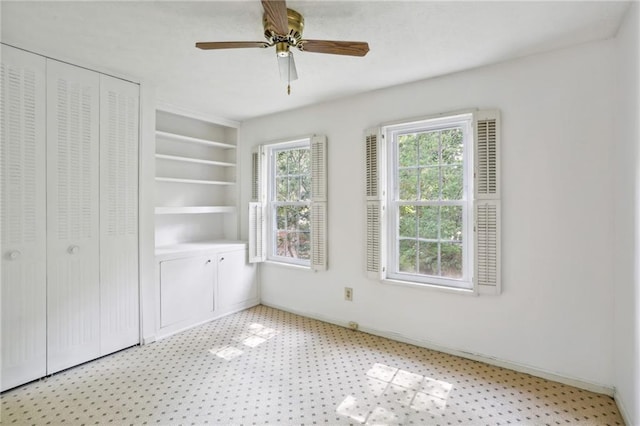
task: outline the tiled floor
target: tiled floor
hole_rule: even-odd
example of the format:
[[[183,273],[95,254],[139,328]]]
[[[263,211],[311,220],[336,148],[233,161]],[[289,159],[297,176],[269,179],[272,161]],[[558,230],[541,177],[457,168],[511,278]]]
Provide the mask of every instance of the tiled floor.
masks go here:
[[[289,424],[453,425],[550,424],[611,425],[623,423],[612,398],[535,377],[354,331],[262,306],[258,306],[149,345],[129,349],[1,394],[2,424],[216,424],[220,425]]]

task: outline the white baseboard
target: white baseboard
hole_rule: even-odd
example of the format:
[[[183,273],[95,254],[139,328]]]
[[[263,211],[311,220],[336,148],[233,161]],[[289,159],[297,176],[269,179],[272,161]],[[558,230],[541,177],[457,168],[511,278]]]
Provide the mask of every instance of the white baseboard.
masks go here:
[[[484,363],[508,369],[568,385],[593,392],[614,397],[614,389],[611,387],[574,378],[565,376],[522,364],[500,359],[485,355],[468,352],[450,348],[436,344],[432,342],[414,339],[395,332],[379,330],[360,325],[359,330],[366,333],[417,346]],[[281,306],[263,301],[262,304],[276,309],[311,318],[343,327],[348,327],[347,323],[315,313],[300,311]]]
[[[614,390],[614,394],[613,396],[619,411],[620,411],[622,417],[625,424],[630,426],[633,425],[630,418],[629,414],[624,405],[619,397],[619,393],[615,388]]]

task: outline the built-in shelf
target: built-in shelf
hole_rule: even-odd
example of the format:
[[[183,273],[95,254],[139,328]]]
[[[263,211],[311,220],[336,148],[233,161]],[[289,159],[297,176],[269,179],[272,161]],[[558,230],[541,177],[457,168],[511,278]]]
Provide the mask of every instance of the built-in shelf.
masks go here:
[[[236,207],[232,206],[180,206],[176,207],[155,207],[155,214],[159,215],[168,214],[202,214],[225,213],[236,213]]]
[[[159,182],[187,183],[188,184],[197,184],[220,185],[235,185],[235,182],[220,181],[204,180],[186,179],[180,178],[160,177],[156,177],[155,180]]]
[[[160,159],[183,162],[194,163],[209,165],[225,167],[235,167],[237,164],[226,162],[216,161],[200,159],[195,158],[178,156],[162,154],[156,154],[155,157]]]
[[[166,139],[184,142],[201,144],[204,145],[228,149],[234,149],[237,147],[235,145],[227,143],[208,140],[182,135],[161,131],[156,130],[156,136]]]
[[[237,135],[238,131],[236,125],[224,124],[170,110],[156,110],[155,177],[156,186],[155,223],[155,242],[160,246],[181,242],[230,240],[235,241],[239,235],[238,218],[238,203],[239,189],[237,171]]]

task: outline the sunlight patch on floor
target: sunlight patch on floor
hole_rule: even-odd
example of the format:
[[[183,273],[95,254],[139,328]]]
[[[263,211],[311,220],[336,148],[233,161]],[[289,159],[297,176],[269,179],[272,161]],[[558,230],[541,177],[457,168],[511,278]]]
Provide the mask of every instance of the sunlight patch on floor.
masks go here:
[[[376,363],[367,372],[365,377],[367,394],[360,398],[349,394],[338,406],[336,413],[361,423],[380,425],[392,425],[401,424],[404,418],[411,414],[411,410],[428,413],[435,416],[441,416],[445,411],[448,397],[453,387],[451,383],[435,379],[383,364]]]

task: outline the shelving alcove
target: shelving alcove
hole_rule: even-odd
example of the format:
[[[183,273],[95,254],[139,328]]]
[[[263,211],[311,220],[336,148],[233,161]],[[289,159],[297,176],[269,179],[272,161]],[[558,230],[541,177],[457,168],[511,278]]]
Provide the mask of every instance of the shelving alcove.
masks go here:
[[[156,110],[156,142],[155,159],[156,163],[155,226],[156,258],[159,298],[157,337],[163,337],[218,317],[256,305],[259,301],[254,266],[248,263],[246,242],[238,241],[238,198],[236,156],[238,126],[230,123],[220,124],[200,117],[169,110]]]

